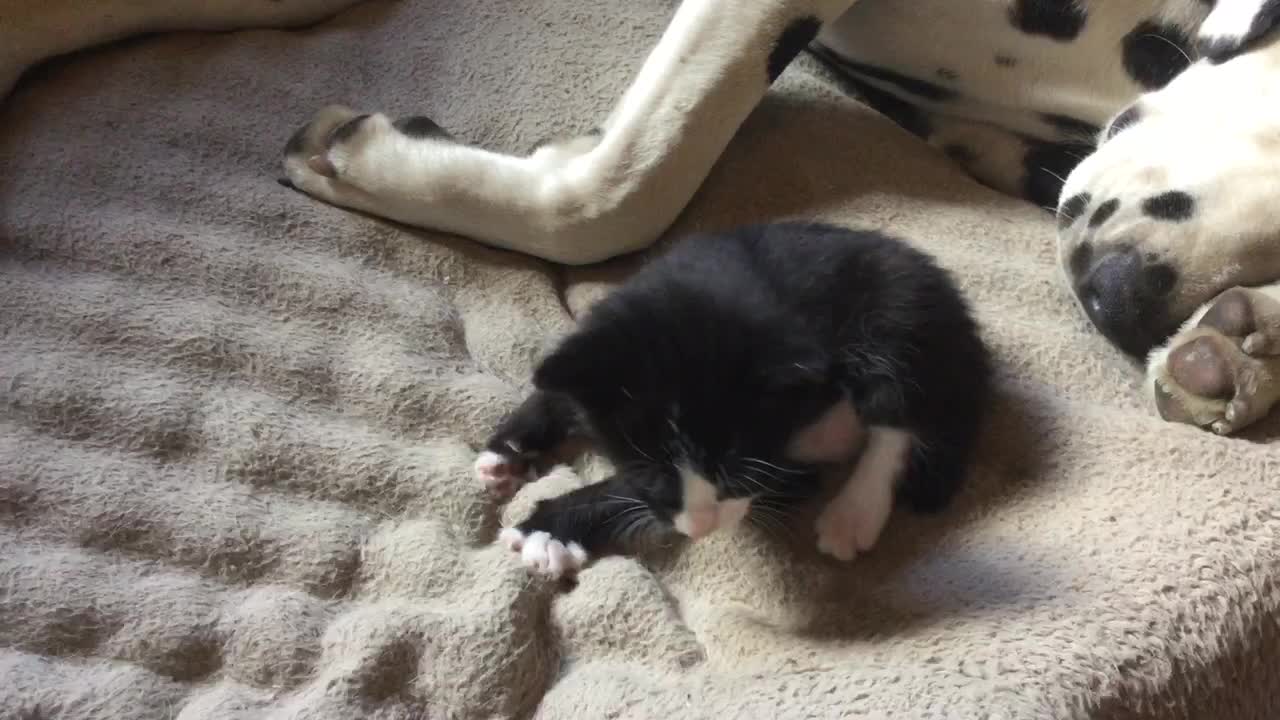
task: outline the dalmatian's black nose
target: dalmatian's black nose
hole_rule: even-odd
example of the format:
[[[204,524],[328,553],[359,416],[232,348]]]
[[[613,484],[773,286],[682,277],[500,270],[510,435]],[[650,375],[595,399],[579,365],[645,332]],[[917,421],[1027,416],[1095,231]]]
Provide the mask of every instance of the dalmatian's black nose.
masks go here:
[[[1083,273],[1077,277],[1075,291],[1089,319],[1107,339],[1125,353],[1140,359],[1175,330],[1177,325],[1169,317],[1167,299],[1177,280],[1175,271],[1165,263],[1147,263],[1138,251],[1128,246],[1109,250],[1081,269]]]

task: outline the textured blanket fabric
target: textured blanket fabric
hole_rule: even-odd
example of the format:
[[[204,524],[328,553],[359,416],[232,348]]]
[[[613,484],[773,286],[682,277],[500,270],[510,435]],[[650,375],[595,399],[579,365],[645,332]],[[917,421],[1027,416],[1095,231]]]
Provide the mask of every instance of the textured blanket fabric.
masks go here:
[[[401,115],[424,110],[464,139],[507,150],[594,125],[625,86],[669,15],[671,2],[548,0],[372,0],[307,31],[168,35],[83,54],[37,72],[0,106],[0,719],[514,718],[1280,718],[1280,640],[1277,636],[1280,451],[1259,441],[1223,439],[1156,420],[1139,395],[1139,372],[1085,325],[1055,268],[1052,220],[1039,210],[980,188],[936,153],[842,93],[837,82],[807,60],[787,72],[724,157],[674,232],[799,216],[890,230],[936,254],[972,295],[1000,363],[1001,390],[971,485],[948,515],[894,518],[877,551],[845,568],[816,557],[805,521],[773,534],[753,531],[592,566],[571,592],[530,579],[513,556],[490,543],[504,515],[516,518],[535,498],[591,479],[590,469],[562,469],[500,508],[469,474],[477,442],[522,393],[536,356],[636,260],[571,271],[323,206],[275,184],[283,141],[314,109],[333,100]]]

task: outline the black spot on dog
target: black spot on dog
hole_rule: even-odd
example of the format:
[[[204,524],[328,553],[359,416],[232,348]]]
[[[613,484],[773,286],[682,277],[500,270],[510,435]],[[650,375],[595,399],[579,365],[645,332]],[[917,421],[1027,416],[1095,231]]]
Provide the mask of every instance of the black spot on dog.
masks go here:
[[[1152,90],[1162,88],[1191,64],[1189,50],[1189,38],[1176,26],[1162,25],[1149,20],[1141,23],[1126,35],[1122,42],[1124,67],[1130,76],[1145,89]]]
[[[1041,118],[1044,122],[1059,131],[1065,139],[1094,139],[1101,129],[1092,123],[1068,116],[1050,113],[1042,113]]]
[[[1065,178],[1071,173],[1079,162],[1093,150],[1092,146],[1076,143],[1050,143],[1035,141],[1028,141],[1028,147],[1023,159],[1024,171],[1023,191],[1026,198],[1041,207],[1056,207]]]
[[[1258,10],[1244,36],[1240,37],[1217,37],[1201,39],[1197,45],[1197,50],[1201,56],[1209,59],[1211,63],[1218,64],[1231,59],[1252,49],[1261,40],[1268,36],[1280,22],[1280,0],[1267,0]]]
[[[1113,216],[1120,206],[1120,200],[1113,198],[1104,202],[1095,210],[1088,223],[1089,228],[1097,228]]]
[[[1092,195],[1086,192],[1082,192],[1072,196],[1060,205],[1058,211],[1058,228],[1062,229],[1070,225],[1083,214],[1083,212],[1092,200]]]
[[[1195,206],[1195,199],[1187,193],[1180,191],[1168,191],[1145,199],[1142,204],[1142,212],[1149,217],[1160,220],[1179,222],[1187,220],[1194,214]]]
[[[1076,278],[1081,278],[1086,274],[1092,262],[1093,254],[1092,243],[1085,241],[1072,250],[1068,260],[1068,264],[1071,277]]]
[[[829,52],[830,57],[843,68],[850,72],[893,85],[910,94],[932,101],[944,101],[952,99],[958,95],[955,91],[934,83],[905,75],[886,69],[849,60]]]
[[[1248,38],[1251,42],[1264,38],[1280,24],[1280,0],[1267,0],[1255,16],[1249,32]]]
[[[1175,287],[1178,277],[1177,272],[1169,265],[1162,263],[1157,263],[1146,266],[1141,273],[1141,281],[1146,291],[1152,296],[1162,296],[1168,294]]]
[[[296,186],[293,183],[290,179],[286,178],[278,178],[277,183],[286,188],[293,190],[297,190]]]
[[[977,157],[973,150],[963,145],[951,143],[943,146],[942,151],[949,157],[963,167],[970,167],[976,162]]]
[[[998,54],[994,56],[994,61],[997,66],[1007,68],[1012,68],[1017,66],[1018,60],[1010,55]]]
[[[309,126],[305,125],[290,135],[283,152],[286,157],[301,153],[304,148],[306,135]]]
[[[1137,104],[1130,106],[1114,119],[1109,126],[1105,138],[1109,140],[1125,129],[1137,123],[1142,118],[1142,113]]]
[[[839,57],[824,48],[814,48],[813,55],[823,61],[824,65],[832,71],[832,76],[846,94],[859,99],[869,106],[912,134],[927,139],[932,132],[932,125],[928,115],[917,107],[896,96],[866,82],[849,71]]]
[[[1236,56],[1242,47],[1242,42],[1239,38],[1219,37],[1204,38],[1197,41],[1196,48],[1198,55],[1208,59],[1211,64],[1220,64]]]
[[[1016,28],[1025,33],[1035,35],[1043,35],[1057,41],[1069,41],[1075,39],[1082,31],[1087,21],[1087,12],[1074,0],[1018,0],[1009,8],[1009,21]]]
[[[777,39],[767,61],[767,74],[769,82],[773,83],[785,69],[815,38],[821,27],[821,23],[816,17],[806,16],[790,22]]]
[[[368,114],[364,114],[354,117],[333,129],[330,134],[327,141],[327,146],[330,147],[338,143],[344,142],[354,136],[363,122],[371,116]]]
[[[393,124],[398,131],[411,138],[420,139],[434,138],[441,139],[452,139],[452,135],[445,130],[435,122],[426,116],[413,116],[396,120]]]

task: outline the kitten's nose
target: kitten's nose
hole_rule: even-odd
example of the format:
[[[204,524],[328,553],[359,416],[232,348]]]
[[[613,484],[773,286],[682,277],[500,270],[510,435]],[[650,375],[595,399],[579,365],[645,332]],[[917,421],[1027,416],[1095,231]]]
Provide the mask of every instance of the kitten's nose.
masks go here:
[[[683,512],[675,518],[676,529],[692,539],[700,539],[708,535],[717,528],[717,513],[714,507]]]

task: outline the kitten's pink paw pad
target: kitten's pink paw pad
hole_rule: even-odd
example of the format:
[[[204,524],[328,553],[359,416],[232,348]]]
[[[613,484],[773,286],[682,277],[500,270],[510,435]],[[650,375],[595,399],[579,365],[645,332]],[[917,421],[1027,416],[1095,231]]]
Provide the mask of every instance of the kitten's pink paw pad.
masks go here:
[[[511,497],[527,482],[531,480],[532,469],[490,450],[484,450],[477,458],[474,464],[474,473],[484,487],[498,497]]]
[[[563,543],[551,537],[549,533],[538,531],[526,534],[515,528],[504,528],[499,535],[499,541],[511,551],[520,553],[523,564],[534,573],[550,579],[558,579],[575,575],[590,560],[587,552],[576,542]]]

